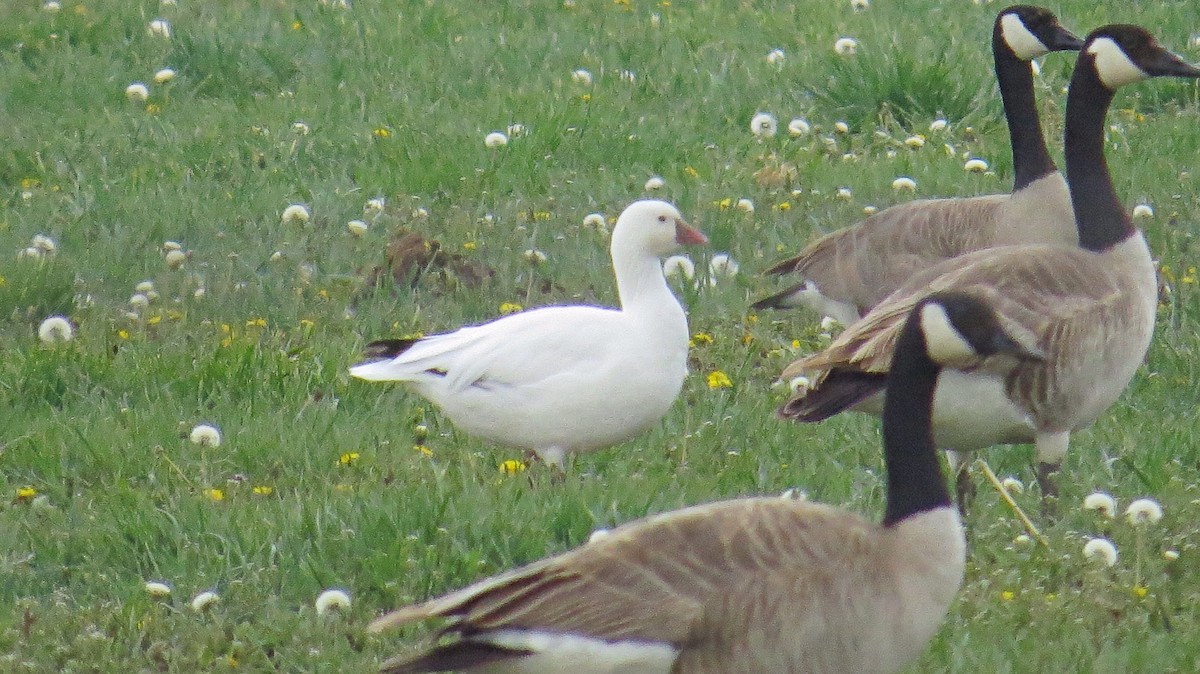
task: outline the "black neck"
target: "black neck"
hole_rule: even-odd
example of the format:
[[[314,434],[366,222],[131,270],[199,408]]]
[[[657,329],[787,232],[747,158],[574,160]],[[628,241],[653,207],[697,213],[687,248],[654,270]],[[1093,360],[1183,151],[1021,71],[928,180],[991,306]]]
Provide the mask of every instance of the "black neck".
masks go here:
[[[932,437],[932,409],[935,387],[940,368],[928,358],[918,320],[908,320],[897,341],[889,374],[882,419],[884,444],[884,459],[887,477],[887,502],[883,526],[891,526],[913,515],[951,505],[951,500]]]
[[[1019,190],[1033,182],[1056,171],[1057,167],[1049,155],[1036,108],[1032,69],[1030,63],[1020,60],[1012,51],[1003,37],[1001,24],[997,20],[992,39],[995,69],[1010,136],[1015,176],[1013,192]]]
[[[1082,52],[1075,68],[1068,94],[1066,118],[1065,149],[1067,176],[1081,247],[1094,251],[1103,251],[1124,240],[1134,233],[1133,225],[1114,189],[1104,153],[1105,118],[1115,93],[1101,83],[1095,71],[1093,55]]]

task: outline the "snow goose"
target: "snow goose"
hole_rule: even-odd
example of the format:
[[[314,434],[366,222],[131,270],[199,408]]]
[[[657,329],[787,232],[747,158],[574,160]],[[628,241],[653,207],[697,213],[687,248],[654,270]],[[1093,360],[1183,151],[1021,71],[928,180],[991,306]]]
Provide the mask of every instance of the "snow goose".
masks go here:
[[[884,409],[883,448],[886,472],[886,512],[880,524],[827,505],[780,497],[740,498],[682,509],[627,524],[576,549],[379,618],[369,627],[374,632],[437,617],[449,621],[438,634],[451,638],[422,655],[388,661],[383,671],[405,674],[454,670],[483,674],[599,673],[682,674],[886,673],[896,671],[921,653],[942,621],[962,581],[966,543],[958,515],[952,504],[931,434],[930,417],[935,385],[941,366],[967,367],[1000,351],[1016,358],[1038,358],[1005,333],[989,306],[972,297],[945,293],[918,302],[897,341],[892,382]]]
[[[1010,135],[1015,175],[1013,193],[962,198],[918,200],[892,206],[852,226],[831,233],[811,243],[798,256],[773,265],[766,274],[799,276],[801,281],[782,292],[754,303],[754,309],[805,306],[849,325],[915,274],[937,263],[974,250],[1005,244],[1051,243],[1076,244],[1077,234],[1066,183],[1048,153],[1036,109],[1031,60],[1052,51],[1078,50],[1083,43],[1061,25],[1054,13],[1040,7],[1012,6],[1000,12],[994,24],[992,41],[995,69]]]
[[[780,415],[802,421],[819,421],[848,408],[876,413],[892,360],[894,346],[908,311],[931,291],[958,290],[992,302],[1009,332],[1047,353],[1045,362],[988,362],[973,372],[944,371],[934,403],[934,432],[938,446],[964,452],[1004,443],[1034,442],[1043,496],[1057,494],[1053,479],[1066,453],[1071,432],[1089,426],[1119,397],[1145,356],[1152,336],[1157,296],[1155,269],[1143,234],[1134,228],[1113,187],[1104,153],[1105,116],[1118,87],[1155,76],[1200,77],[1200,71],[1159,46],[1151,34],[1136,26],[1112,25],[1095,30],[1088,38],[1075,67],[1068,94],[1065,146],[1067,175],[1078,228],[1080,246],[1009,246],[974,252],[943,263],[915,277],[841,334],[823,351],[792,363],[783,377],[808,376],[812,385],[783,406]],[[960,474],[960,497],[969,491],[964,472]]]
[[[685,374],[689,334],[685,312],[665,281],[659,260],[684,244],[703,244],[708,239],[686,223],[675,206],[655,199],[633,202],[619,217],[612,234],[611,251],[621,309],[588,306],[555,306],[520,312],[485,324],[413,340],[383,340],[367,345],[367,356],[377,359],[349,368],[352,375],[365,380],[402,382],[438,406],[457,427],[496,443],[533,449],[544,462],[561,467],[566,453],[588,451],[621,442],[648,428],[664,415],[680,391]]]

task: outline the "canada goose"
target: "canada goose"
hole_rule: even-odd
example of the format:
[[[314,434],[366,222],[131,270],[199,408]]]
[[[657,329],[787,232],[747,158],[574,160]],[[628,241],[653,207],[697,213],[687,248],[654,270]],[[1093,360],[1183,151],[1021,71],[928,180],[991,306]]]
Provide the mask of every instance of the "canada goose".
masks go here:
[[[402,674],[456,670],[497,673],[780,674],[791,672],[894,672],[921,653],[943,619],[962,579],[966,544],[957,511],[953,508],[931,434],[930,415],[935,383],[941,366],[966,367],[1001,352],[1017,358],[1040,358],[1005,334],[989,306],[969,296],[947,293],[930,296],[916,306],[897,340],[893,380],[883,411],[886,510],[881,525],[834,507],[789,498],[765,497],[735,499],[682,509],[627,524],[574,550],[381,617],[369,626],[375,632],[416,621],[442,617],[450,622],[438,633],[453,638],[418,657],[386,662],[382,670]]]
[[[1006,244],[1048,243],[1077,244],[1076,228],[1066,183],[1047,151],[1036,108],[1030,61],[1051,51],[1079,50],[1083,42],[1060,25],[1056,15],[1040,7],[1014,6],[1001,11],[995,21],[992,40],[995,69],[1010,135],[1015,175],[1013,193],[962,198],[918,200],[892,206],[860,222],[817,239],[795,257],[769,267],[767,274],[800,276],[801,282],[752,305],[756,309],[804,306],[849,325],[920,270],[971,251]]]
[[[1111,24],[1090,34],[1074,70],[1067,102],[1065,147],[1067,172],[1081,246],[1009,246],[969,253],[919,274],[842,333],[825,350],[792,363],[784,372],[785,379],[805,373],[813,383],[781,408],[780,415],[802,421],[818,421],[848,408],[874,412],[891,365],[893,349],[908,311],[928,293],[954,289],[991,302],[1009,334],[1047,353],[1046,361],[999,368],[988,362],[974,372],[943,371],[934,404],[934,435],[939,447],[965,451],[1003,443],[1034,442],[1038,464],[1038,478],[1045,497],[1057,493],[1052,479],[1067,451],[1070,433],[1093,423],[1119,396],[1144,358],[1152,336],[1157,296],[1155,269],[1144,237],[1133,226],[1112,185],[1104,154],[1105,116],[1118,87],[1155,76],[1200,77],[1200,71],[1158,45],[1150,33],[1133,26]],[[960,474],[960,497],[968,485]]]
[[[680,391],[685,375],[689,333],[685,313],[666,282],[658,260],[684,244],[703,244],[706,236],[687,224],[674,206],[659,200],[634,201],[619,217],[612,234],[611,251],[621,310],[589,306],[555,306],[520,312],[485,324],[413,340],[383,340],[367,345],[367,356],[377,359],[350,368],[351,375],[369,381],[401,381],[437,405],[454,424],[471,433],[501,444],[532,449],[548,464],[561,467],[565,454],[604,447],[626,440],[655,423],[665,414]]]

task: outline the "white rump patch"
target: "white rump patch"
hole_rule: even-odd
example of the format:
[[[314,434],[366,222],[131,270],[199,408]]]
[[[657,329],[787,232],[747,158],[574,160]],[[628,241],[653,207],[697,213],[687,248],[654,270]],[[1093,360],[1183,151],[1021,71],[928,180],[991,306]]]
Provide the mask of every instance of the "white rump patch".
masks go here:
[[[535,652],[521,659],[519,670],[523,674],[615,674],[626,672],[637,672],[647,674],[669,674],[679,651],[664,643],[627,641],[611,642],[576,634],[515,630],[498,630],[485,635],[477,635],[475,639],[508,648],[528,650]]]
[[[1096,74],[1107,89],[1114,90],[1125,85],[1148,79],[1149,75],[1135,64],[1117,43],[1106,36],[1093,41],[1087,51],[1094,56]]]
[[[1025,25],[1016,14],[1011,13],[1004,15],[1001,19],[1001,33],[1004,40],[1017,57],[1022,60],[1028,61],[1046,54],[1050,51]]]
[[[978,357],[977,352],[953,326],[943,307],[935,303],[928,303],[921,310],[920,325],[925,337],[927,353],[934,362],[940,364],[952,364],[971,360]]]

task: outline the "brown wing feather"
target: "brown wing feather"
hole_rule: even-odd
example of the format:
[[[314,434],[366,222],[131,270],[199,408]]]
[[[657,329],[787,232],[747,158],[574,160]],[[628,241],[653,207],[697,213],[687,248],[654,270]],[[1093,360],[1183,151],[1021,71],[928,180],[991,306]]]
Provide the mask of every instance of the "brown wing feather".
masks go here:
[[[577,549],[437,599],[384,616],[371,625],[374,631],[421,619],[440,617],[451,619],[445,631],[465,635],[500,628],[533,629],[575,633],[608,640],[631,639],[679,644],[688,642],[710,603],[720,602],[732,579],[785,580],[843,560],[861,558],[867,535],[852,535],[854,528],[866,532],[878,527],[855,515],[821,505],[787,499],[766,497],[734,500],[690,508],[628,525]],[[839,538],[831,538],[830,531],[843,532]]]

